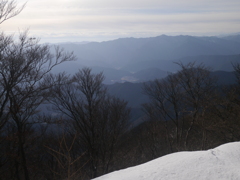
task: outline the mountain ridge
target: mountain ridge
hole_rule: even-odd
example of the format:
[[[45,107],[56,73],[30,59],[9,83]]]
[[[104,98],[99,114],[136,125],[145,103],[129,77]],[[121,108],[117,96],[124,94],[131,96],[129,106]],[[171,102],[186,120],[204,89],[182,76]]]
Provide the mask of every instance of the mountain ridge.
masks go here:
[[[104,64],[104,66],[115,68],[120,68],[131,62],[131,63],[144,61],[161,60],[172,60],[186,57],[190,56],[211,55],[231,55],[240,54],[240,42],[232,40],[216,37],[207,37],[183,36],[170,36],[162,35],[157,37],[145,38],[123,38],[115,40],[102,42],[92,42],[85,44],[76,44],[72,45],[66,44],[59,45],[64,48],[68,51],[74,51],[78,59],[78,61],[85,65],[94,64]]]

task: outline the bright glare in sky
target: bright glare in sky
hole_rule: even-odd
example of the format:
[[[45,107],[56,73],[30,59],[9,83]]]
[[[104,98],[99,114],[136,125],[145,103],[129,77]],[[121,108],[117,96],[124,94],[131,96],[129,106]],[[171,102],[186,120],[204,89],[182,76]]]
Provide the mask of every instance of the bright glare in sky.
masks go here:
[[[123,0],[119,1],[107,0],[28,0],[26,7],[19,15],[1,24],[0,28],[7,33],[14,33],[22,30],[29,29],[31,35],[40,38],[42,42],[47,42],[51,43],[62,42],[93,41],[101,41],[125,37],[151,37],[163,34],[172,35],[177,35],[181,34],[188,35],[215,35],[235,33],[240,32],[240,0],[181,0],[177,1],[171,0]],[[18,0],[19,5],[26,0]]]

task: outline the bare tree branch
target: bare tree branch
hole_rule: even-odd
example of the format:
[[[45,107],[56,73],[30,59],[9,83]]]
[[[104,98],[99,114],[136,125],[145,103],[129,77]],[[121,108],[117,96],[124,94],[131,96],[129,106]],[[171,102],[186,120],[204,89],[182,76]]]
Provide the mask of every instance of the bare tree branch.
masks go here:
[[[25,3],[19,7],[18,6],[16,1],[14,0],[0,0],[0,24],[9,19],[18,15],[24,8],[26,4],[27,3]]]

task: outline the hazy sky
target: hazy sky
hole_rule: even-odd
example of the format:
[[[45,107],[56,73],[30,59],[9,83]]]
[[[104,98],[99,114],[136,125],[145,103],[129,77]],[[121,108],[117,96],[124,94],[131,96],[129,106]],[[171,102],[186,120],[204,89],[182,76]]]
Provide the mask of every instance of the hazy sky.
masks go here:
[[[195,35],[215,35],[240,32],[240,0],[150,0],[62,0],[28,0],[27,5],[20,15],[7,21],[0,25],[1,30],[11,33],[29,28],[32,36],[40,37],[42,42],[85,41],[100,41],[114,39],[122,37],[151,37],[163,34],[174,35],[182,34]],[[27,0],[17,0],[19,4]]]

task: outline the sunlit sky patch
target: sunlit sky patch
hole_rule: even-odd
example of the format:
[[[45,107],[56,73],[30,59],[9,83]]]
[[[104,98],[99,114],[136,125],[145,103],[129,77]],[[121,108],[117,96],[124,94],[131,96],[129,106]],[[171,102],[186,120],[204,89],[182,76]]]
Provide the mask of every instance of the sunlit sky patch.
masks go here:
[[[240,0],[181,0],[177,1],[171,0],[123,0],[119,1],[107,0],[28,0],[26,7],[18,16],[7,21],[0,25],[1,30],[10,33],[17,32],[28,28],[32,36],[40,37],[42,42],[62,42],[67,41],[71,42],[82,41],[102,41],[124,37],[151,37],[163,34],[172,35],[184,34],[193,35],[214,35],[235,33],[240,31]],[[18,0],[19,5],[26,0]]]

